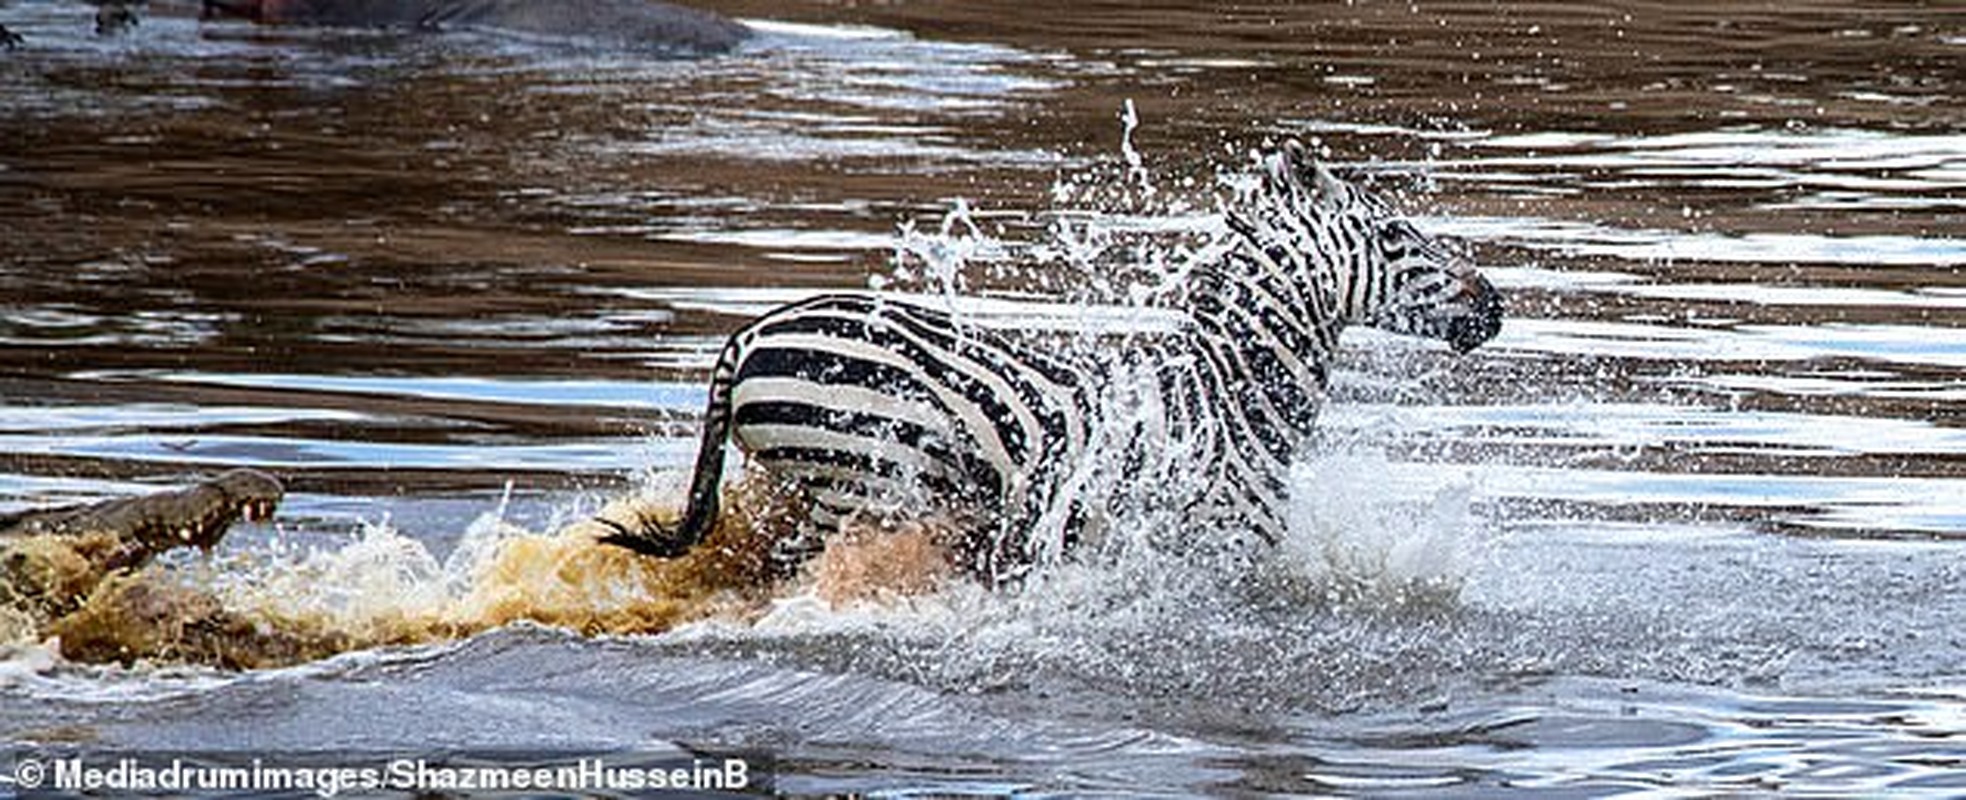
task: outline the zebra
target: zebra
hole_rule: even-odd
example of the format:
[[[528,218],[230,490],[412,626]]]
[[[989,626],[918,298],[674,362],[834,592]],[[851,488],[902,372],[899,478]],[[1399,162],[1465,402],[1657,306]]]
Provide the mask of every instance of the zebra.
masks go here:
[[[959,556],[970,571],[996,581],[1014,579],[1045,553],[1067,547],[1092,508],[1074,482],[1094,442],[1121,441],[1127,465],[1136,465],[1169,434],[1187,446],[1181,460],[1206,489],[1183,502],[1197,527],[1276,544],[1285,534],[1286,474],[1294,452],[1309,438],[1341,331],[1352,323],[1442,340],[1463,354],[1498,334],[1505,308],[1499,293],[1460,252],[1423,233],[1380,198],[1335,176],[1295,139],[1259,157],[1255,182],[1225,207],[1223,241],[1188,273],[1176,331],[1144,340],[1122,360],[1143,375],[1151,419],[1111,420],[1104,396],[1115,376],[1111,365],[1063,354],[1040,339],[958,320],[948,311],[873,292],[826,293],[765,313],[728,338],[712,369],[701,437],[683,516],[674,527],[600,522],[613,529],[602,541],[656,557],[678,557],[703,540],[716,523],[726,442],[738,444],[753,464],[804,496],[820,539],[847,519],[903,495],[967,519]]]

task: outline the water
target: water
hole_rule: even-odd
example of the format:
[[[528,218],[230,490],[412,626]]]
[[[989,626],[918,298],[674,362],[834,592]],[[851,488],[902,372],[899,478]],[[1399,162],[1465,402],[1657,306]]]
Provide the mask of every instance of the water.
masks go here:
[[[6,737],[136,746],[721,745],[771,749],[794,791],[886,790],[1429,793],[1434,791],[1966,793],[1966,550],[1966,241],[1958,237],[1966,159],[1956,67],[1966,48],[1958,16],[1931,9],[1564,6],[1096,4],[933,3],[842,8],[719,2],[761,34],[728,58],[649,62],[560,43],[207,26],[164,6],[125,39],[95,39],[82,4],[16,2],[0,14],[28,43],[0,64],[0,510],[137,493],[240,464],[278,472],[293,491],[274,527],[241,527],[213,559],[175,558],[172,569],[250,600],[371,621],[395,608],[477,616],[523,589],[575,604],[620,603],[634,576],[537,537],[640,485],[659,495],[690,459],[702,377],[721,335],[758,310],[820,287],[893,285],[1120,301],[1150,280],[1128,238],[1205,214],[1209,182],[1269,136],[1300,135],[1404,203],[1428,229],[1464,238],[1511,301],[1512,316],[1498,340],[1466,357],[1370,331],[1350,333],[1321,438],[1299,471],[1294,537],[1258,576],[1231,584],[1165,558],[1056,569],[1013,593],[956,585],[929,596],[835,608],[792,588],[666,633],[586,636],[525,624],[258,671],[76,665],[19,642],[0,666]],[[484,549],[515,536],[572,578]]]

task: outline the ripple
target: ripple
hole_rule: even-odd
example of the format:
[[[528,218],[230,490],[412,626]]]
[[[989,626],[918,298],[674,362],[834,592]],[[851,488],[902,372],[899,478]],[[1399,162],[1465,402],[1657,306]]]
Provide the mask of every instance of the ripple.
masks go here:
[[[906,161],[940,170],[979,163],[1022,168],[1044,168],[1061,163],[1057,153],[1026,149],[980,149],[961,144],[965,120],[997,117],[1069,84],[1059,78],[1046,76],[1039,56],[1003,46],[922,40],[897,30],[850,26],[831,27],[752,20],[751,26],[765,34],[743,50],[748,57],[705,62],[687,73],[669,72],[650,75],[688,94],[691,85],[736,83],[748,86],[752,96],[772,99],[763,108],[706,106],[650,107],[641,109],[661,119],[640,138],[614,138],[595,146],[604,155],[651,157],[698,156],[761,161]],[[587,75],[582,83],[560,83],[554,91],[599,92],[606,87]]]
[[[1771,456],[1837,456],[1857,454],[1942,455],[1966,453],[1966,429],[1940,426],[1929,420],[1725,409],[1596,401],[1551,405],[1492,404],[1475,406],[1431,405],[1418,412],[1397,406],[1365,403],[1337,405],[1324,417],[1334,432],[1391,422],[1399,436],[1415,436],[1452,431],[1457,437],[1478,437],[1486,443],[1551,444],[1572,447],[1673,447],[1684,452],[1755,452]]]
[[[1872,267],[1931,267],[1949,270],[1966,264],[1966,240],[1917,236],[1875,235],[1832,236],[1819,234],[1757,232],[1729,233],[1622,228],[1591,223],[1531,218],[1463,218],[1450,219],[1434,227],[1442,233],[1533,250],[1645,263],[1703,262],[1782,265],[1795,264],[1826,264]]]
[[[1801,362],[1837,357],[1887,364],[1955,369],[1966,367],[1966,341],[1944,335],[1944,329],[1907,325],[1826,324],[1822,326],[1742,324],[1720,327],[1695,327],[1634,322],[1604,322],[1579,320],[1513,319],[1490,346],[1540,353],[1686,363],[1752,361]]]

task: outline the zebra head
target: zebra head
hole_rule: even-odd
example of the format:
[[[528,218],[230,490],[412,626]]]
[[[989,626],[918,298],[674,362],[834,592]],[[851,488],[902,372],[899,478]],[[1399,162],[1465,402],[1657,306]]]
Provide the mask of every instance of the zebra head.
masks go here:
[[[1467,352],[1493,338],[1501,328],[1504,306],[1499,293],[1477,270],[1468,257],[1421,231],[1379,197],[1337,178],[1301,144],[1293,139],[1264,161],[1259,192],[1287,213],[1271,215],[1287,220],[1307,250],[1297,260],[1310,274],[1297,276],[1324,298],[1335,301],[1337,313],[1346,324],[1361,324],[1399,333],[1444,340],[1458,352]]]

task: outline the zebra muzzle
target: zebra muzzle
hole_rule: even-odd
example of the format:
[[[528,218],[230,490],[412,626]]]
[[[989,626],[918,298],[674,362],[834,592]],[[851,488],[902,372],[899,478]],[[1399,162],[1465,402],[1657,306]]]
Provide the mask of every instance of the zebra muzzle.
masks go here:
[[[1470,274],[1466,280],[1463,292],[1467,309],[1448,321],[1445,339],[1457,353],[1467,353],[1492,339],[1500,332],[1505,311],[1505,305],[1500,293],[1487,279],[1478,274]]]

